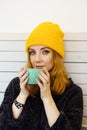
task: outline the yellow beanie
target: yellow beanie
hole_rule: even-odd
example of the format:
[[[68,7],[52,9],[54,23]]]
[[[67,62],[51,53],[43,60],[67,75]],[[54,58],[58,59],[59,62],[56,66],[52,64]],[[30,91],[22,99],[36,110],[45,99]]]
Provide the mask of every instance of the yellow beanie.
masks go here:
[[[48,47],[54,50],[58,53],[63,57],[64,57],[64,51],[63,38],[64,34],[58,25],[50,22],[44,22],[40,24],[31,32],[31,33],[26,41],[26,52],[28,52],[29,47],[35,45],[43,45]]]

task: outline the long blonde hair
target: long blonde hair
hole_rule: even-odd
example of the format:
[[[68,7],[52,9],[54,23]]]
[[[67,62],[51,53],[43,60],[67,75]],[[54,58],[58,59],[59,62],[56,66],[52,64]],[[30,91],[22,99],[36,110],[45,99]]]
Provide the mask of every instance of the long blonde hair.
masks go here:
[[[68,76],[68,75],[64,66],[63,59],[57,52],[53,51],[53,59],[54,65],[52,69],[49,73],[50,73],[51,85],[50,83],[52,93],[59,95],[61,95],[65,90],[69,83]],[[28,68],[32,68],[32,64],[31,66],[30,59],[29,55],[28,53],[28,58],[26,66]]]
[[[68,76],[68,72],[67,74],[66,70],[64,66],[63,59],[57,52],[53,51],[54,66],[50,73],[51,79],[51,91],[56,94],[61,95],[64,91],[68,85],[69,83]]]

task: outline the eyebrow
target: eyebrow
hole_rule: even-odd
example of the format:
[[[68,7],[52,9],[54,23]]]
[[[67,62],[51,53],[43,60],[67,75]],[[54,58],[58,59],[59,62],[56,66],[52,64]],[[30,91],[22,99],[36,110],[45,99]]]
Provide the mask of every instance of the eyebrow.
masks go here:
[[[41,50],[46,49],[50,49],[47,47],[42,47]],[[29,48],[29,50],[35,50],[33,48]]]

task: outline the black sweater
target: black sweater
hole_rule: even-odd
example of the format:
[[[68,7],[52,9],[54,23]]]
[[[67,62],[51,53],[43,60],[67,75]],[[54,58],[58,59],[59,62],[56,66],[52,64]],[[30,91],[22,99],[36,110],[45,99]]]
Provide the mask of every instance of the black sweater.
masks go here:
[[[23,110],[21,114],[18,119],[14,119],[12,113],[12,104],[15,98],[16,98],[20,91],[19,80],[19,78],[16,78],[11,81],[6,90],[5,95],[3,101],[1,105],[0,112],[0,130],[80,130],[81,126],[83,110],[83,101],[81,88],[74,84],[70,78],[70,83],[69,87],[67,87],[65,91],[62,95],[54,96],[53,97],[54,100],[59,111],[60,111],[60,115],[58,119],[56,120],[55,124],[51,127],[50,128],[46,117],[46,116],[43,103],[39,95],[40,94],[38,94],[34,96],[29,96],[27,100]]]

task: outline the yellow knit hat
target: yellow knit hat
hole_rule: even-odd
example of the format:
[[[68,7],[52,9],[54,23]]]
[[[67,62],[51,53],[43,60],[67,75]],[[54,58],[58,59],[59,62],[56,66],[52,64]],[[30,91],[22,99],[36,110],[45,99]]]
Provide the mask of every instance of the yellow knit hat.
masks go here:
[[[43,45],[48,47],[54,50],[58,53],[63,57],[64,57],[64,51],[63,38],[64,34],[58,25],[50,22],[44,22],[40,24],[31,32],[31,33],[26,41],[26,52],[28,52],[29,47],[35,45]]]

